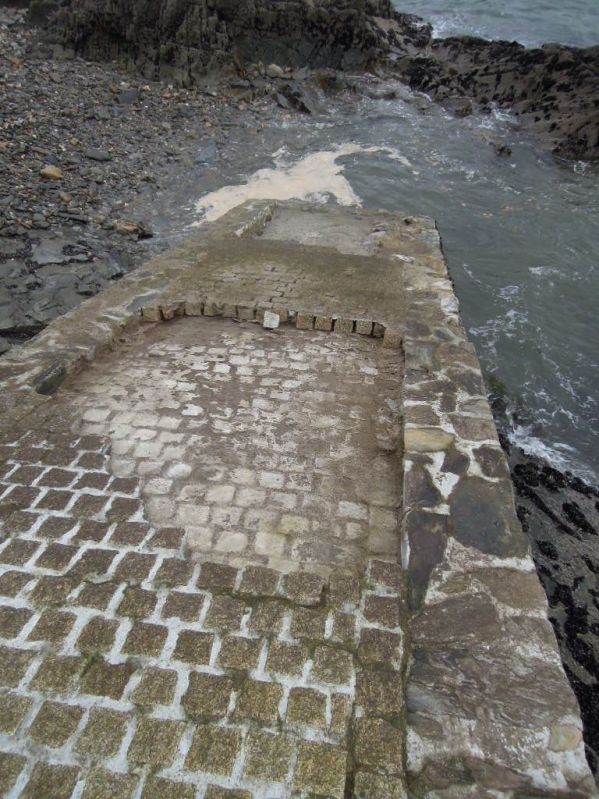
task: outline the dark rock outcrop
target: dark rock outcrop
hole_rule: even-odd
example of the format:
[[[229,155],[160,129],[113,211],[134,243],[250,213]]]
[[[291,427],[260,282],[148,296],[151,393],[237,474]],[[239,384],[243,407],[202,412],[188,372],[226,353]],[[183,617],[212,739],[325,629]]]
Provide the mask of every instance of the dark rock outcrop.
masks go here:
[[[245,64],[259,61],[279,63],[288,66],[332,67],[337,69],[363,67],[389,53],[400,39],[420,41],[423,27],[416,18],[394,13],[390,0],[286,0],[280,3],[268,0],[125,0],[78,0],[61,4],[55,18],[55,26],[63,43],[86,57],[123,60],[149,78],[162,78],[187,86],[207,72],[233,62],[242,73]]]
[[[246,64],[260,62],[296,67],[358,69],[383,61],[410,87],[427,93],[461,116],[471,112],[467,101],[472,100],[487,112],[493,107],[509,109],[525,127],[533,130],[559,156],[588,159],[599,157],[599,47],[584,49],[550,45],[530,50],[515,42],[492,42],[466,36],[432,40],[430,26],[415,16],[397,13],[389,0],[187,0],[30,0],[31,20],[45,19],[52,8],[53,39],[72,52],[92,59],[119,60],[148,79],[162,79],[189,87],[211,71],[233,65],[243,77]]]
[[[519,118],[524,127],[532,128],[556,154],[572,158],[599,158],[599,47],[580,49],[553,44],[530,50],[515,42],[491,42],[470,37],[456,37],[434,41],[415,56],[408,56],[396,61],[396,71],[412,88],[423,91],[442,102],[457,102],[457,98],[472,98],[485,109],[496,107],[507,109]]]
[[[560,647],[563,664],[579,703],[584,724],[584,734],[589,762],[595,774],[599,776],[599,718],[597,712],[599,705],[599,552],[597,546],[599,531],[599,489],[588,485],[571,475],[558,472],[547,464],[524,455],[516,448],[512,448],[510,460],[513,480],[516,492],[518,514],[524,530],[529,536],[537,569],[549,601],[550,615]]]

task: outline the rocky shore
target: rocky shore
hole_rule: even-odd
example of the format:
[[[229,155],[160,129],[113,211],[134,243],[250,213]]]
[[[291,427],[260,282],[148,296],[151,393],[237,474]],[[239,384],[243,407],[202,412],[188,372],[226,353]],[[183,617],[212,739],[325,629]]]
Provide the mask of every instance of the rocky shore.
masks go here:
[[[189,164],[214,158],[217,146],[225,146],[230,119],[259,131],[262,99],[224,81],[216,90],[186,89],[148,81],[107,66],[74,59],[55,60],[37,48],[38,34],[24,24],[24,11],[0,6],[0,189],[0,352],[13,342],[34,333],[140,263],[165,243],[153,239],[149,215],[153,197]]]
[[[515,42],[491,42],[466,36],[434,40],[430,26],[416,16],[397,13],[389,0],[289,1],[275,4],[267,0],[222,0],[218,3],[162,2],[158,4],[145,0],[67,0],[50,18],[51,40],[67,53],[77,53],[92,59],[118,59],[129,69],[151,79],[164,79],[186,86],[201,82],[208,71],[234,66],[241,79],[252,79],[250,65],[261,62],[290,67],[363,69],[377,64],[460,115],[470,114],[473,104],[485,113],[496,107],[511,111],[524,127],[535,132],[544,145],[565,158],[589,159],[599,157],[599,47],[583,49],[554,45],[529,50]],[[32,11],[38,19],[54,4],[45,0],[34,0]]]
[[[559,644],[564,667],[578,699],[585,728],[585,740],[589,762],[595,774],[599,774],[599,720],[597,712],[599,705],[599,556],[597,547],[599,532],[599,489],[588,485],[570,474],[557,471],[544,461],[530,457],[517,448],[508,447],[512,480],[516,491],[518,516],[530,540],[538,574],[549,598],[550,616]]]

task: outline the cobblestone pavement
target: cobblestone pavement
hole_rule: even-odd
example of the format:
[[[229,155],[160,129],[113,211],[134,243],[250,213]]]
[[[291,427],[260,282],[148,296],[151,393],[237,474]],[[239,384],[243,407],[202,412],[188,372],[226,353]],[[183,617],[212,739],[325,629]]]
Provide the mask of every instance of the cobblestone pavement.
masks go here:
[[[397,351],[384,351],[376,338],[287,329],[273,333],[227,320],[183,319],[146,328],[116,353],[100,360],[58,394],[47,418],[40,414],[37,430],[13,431],[0,450],[0,762],[0,794],[15,799],[237,799],[289,797],[403,797],[402,579],[398,564],[396,518],[401,464],[397,448],[400,368]]]
[[[253,324],[238,325],[228,319],[179,319],[143,332],[125,349],[93,364],[60,398],[82,417],[81,433],[110,437],[113,473],[141,477],[148,519],[153,525],[176,524],[187,530],[187,545],[194,554],[207,554],[238,566],[250,562],[274,566],[285,572],[305,564],[326,573],[335,566],[359,567],[368,555],[397,558],[401,460],[397,455],[402,364],[396,351],[383,350],[380,339],[294,330],[288,327],[270,333]]]

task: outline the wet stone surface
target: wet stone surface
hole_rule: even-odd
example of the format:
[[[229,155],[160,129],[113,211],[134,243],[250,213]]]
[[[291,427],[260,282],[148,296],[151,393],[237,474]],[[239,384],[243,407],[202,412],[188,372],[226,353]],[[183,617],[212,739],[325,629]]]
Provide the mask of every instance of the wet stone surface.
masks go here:
[[[332,567],[359,568],[368,555],[397,559],[400,461],[397,451],[380,448],[377,437],[382,429],[399,431],[401,363],[395,351],[384,350],[379,339],[286,329],[270,333],[253,324],[238,324],[223,319],[181,319],[145,330],[115,355],[99,360],[58,395],[58,406],[71,408],[82,420],[76,427],[83,434],[107,437],[111,445],[110,467],[115,475],[138,477],[149,523],[159,526],[174,524],[186,530],[185,545],[192,561],[203,555],[235,565],[252,562],[288,571],[307,564],[325,574]],[[185,581],[180,565],[165,563],[156,577],[160,582]],[[295,594],[308,600],[318,586],[296,585]],[[273,590],[266,582],[256,590],[266,595]],[[124,506],[126,517],[136,509]],[[117,513],[114,502],[108,515]]]
[[[404,710],[399,687],[404,654],[403,581],[397,555],[398,454],[379,450],[375,432],[381,416],[396,421],[401,366],[396,352],[383,351],[380,340],[296,330],[273,334],[226,320],[185,319],[169,325],[147,327],[116,354],[98,362],[58,394],[47,414],[4,436],[1,446],[0,527],[0,784],[3,796],[69,799],[177,797],[199,799],[315,796],[342,799],[354,783],[358,742],[365,752],[360,761],[360,786],[390,783],[396,796],[404,796],[400,740],[382,739],[380,725],[400,725]],[[364,464],[378,462],[376,492],[364,478]],[[388,685],[395,699],[384,706],[380,694]],[[234,536],[245,537],[242,550],[230,547]],[[369,734],[356,739],[358,725]]]
[[[376,255],[352,255],[336,250],[257,238],[278,210],[268,202],[235,210],[208,234],[124,280],[23,347],[24,358],[4,357],[0,455],[0,620],[1,778],[11,799],[48,794],[73,799],[102,796],[273,799],[381,797],[490,797],[505,789],[515,795],[578,799],[597,796],[584,756],[581,719],[561,666],[542,591],[517,521],[508,477],[472,347],[466,337],[432,222],[351,211],[346,218],[382,231]],[[54,396],[34,395],[40,381],[38,360],[71,375]],[[265,333],[257,319],[280,306],[288,313],[278,330]],[[337,217],[321,229],[339,228]]]

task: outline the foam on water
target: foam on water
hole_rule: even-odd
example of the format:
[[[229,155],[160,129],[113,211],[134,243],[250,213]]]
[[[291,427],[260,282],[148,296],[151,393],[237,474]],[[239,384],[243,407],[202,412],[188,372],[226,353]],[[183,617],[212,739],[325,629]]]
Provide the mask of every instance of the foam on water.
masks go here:
[[[274,167],[261,169],[252,174],[245,183],[223,187],[202,197],[194,206],[199,219],[192,225],[199,226],[205,222],[214,221],[238,205],[249,200],[269,199],[281,201],[295,199],[323,203],[332,198],[344,206],[361,205],[361,201],[344,174],[344,166],[338,162],[340,158],[361,153],[383,154],[409,167],[409,162],[394,148],[372,146],[368,147],[353,143],[343,143],[331,149],[314,152],[298,160],[289,161],[286,149],[282,148],[273,154]]]

